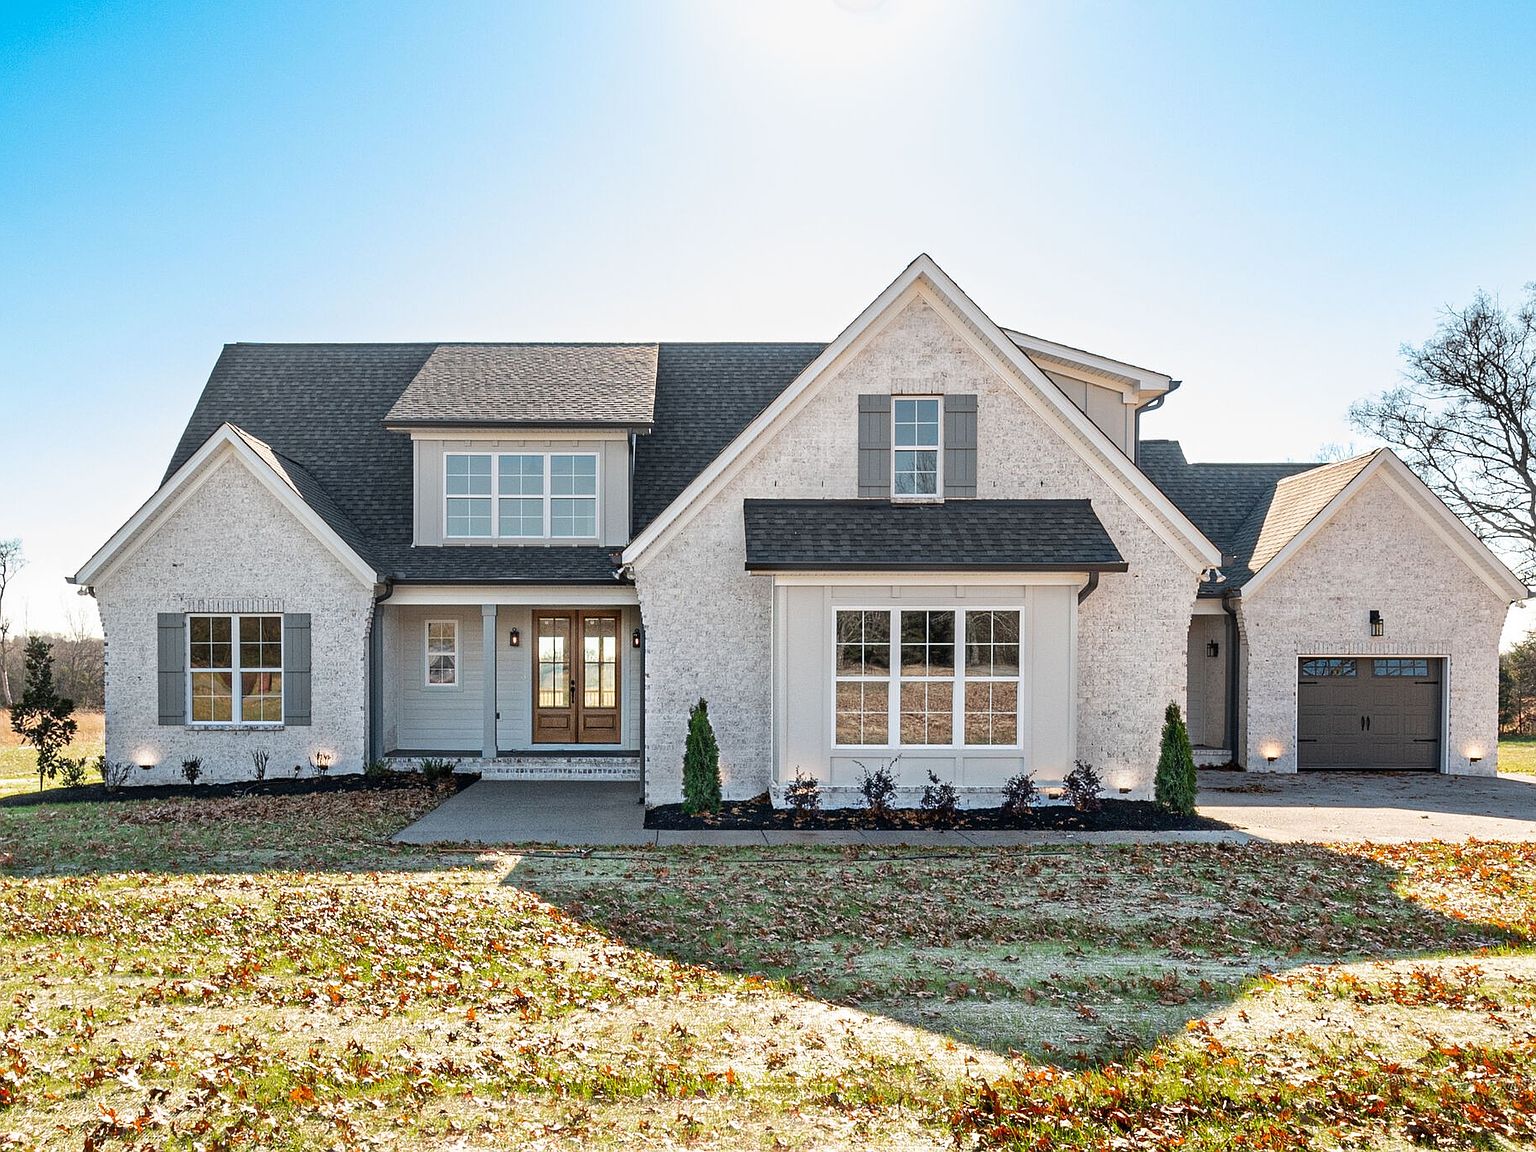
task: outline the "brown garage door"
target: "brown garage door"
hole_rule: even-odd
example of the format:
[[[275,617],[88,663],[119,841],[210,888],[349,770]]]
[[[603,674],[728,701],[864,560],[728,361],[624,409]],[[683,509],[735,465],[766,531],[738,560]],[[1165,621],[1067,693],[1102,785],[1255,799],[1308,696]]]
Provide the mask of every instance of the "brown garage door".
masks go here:
[[[1298,711],[1298,766],[1302,769],[1409,769],[1438,770],[1440,763],[1441,709],[1443,679],[1441,659],[1407,657],[1304,657],[1299,664]]]

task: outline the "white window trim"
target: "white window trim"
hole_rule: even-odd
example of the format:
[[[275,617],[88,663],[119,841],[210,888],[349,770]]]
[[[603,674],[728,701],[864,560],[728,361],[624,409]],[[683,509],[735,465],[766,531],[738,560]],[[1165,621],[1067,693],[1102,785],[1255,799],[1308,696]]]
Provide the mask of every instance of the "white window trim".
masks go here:
[[[945,487],[944,465],[944,395],[914,394],[892,394],[889,436],[891,441],[890,469],[891,497],[893,501],[908,502],[931,502],[943,500]],[[936,454],[935,477],[936,488],[933,494],[898,494],[896,490],[896,455],[898,451],[929,451],[928,446],[899,446],[896,442],[896,417],[897,403],[901,401],[920,401],[935,400],[938,406],[937,429],[937,443],[932,449]]]
[[[240,622],[246,618],[277,618],[281,631],[283,616],[278,613],[248,613],[192,612],[184,615],[184,656],[186,671],[185,700],[185,714],[188,727],[224,729],[237,728],[274,729],[284,727],[286,712],[286,636],[280,631],[281,662],[277,668],[243,669],[240,662],[239,649]],[[231,664],[229,668],[194,668],[191,661],[192,632],[189,621],[194,617],[225,618],[231,620]],[[231,676],[231,718],[227,720],[213,720],[201,721],[193,719],[193,681],[195,673],[218,672],[228,671]],[[279,719],[274,721],[242,719],[243,699],[241,677],[243,671],[258,672],[277,672],[279,676]]]
[[[918,605],[865,605],[838,603],[831,613],[831,651],[830,746],[833,751],[883,752],[915,755],[924,751],[1018,752],[1024,748],[1027,638],[1025,634],[1025,608],[1019,604]],[[901,676],[899,612],[952,612],[956,614],[955,670],[952,676]],[[1020,619],[1019,671],[1016,676],[966,675],[964,657],[965,615],[984,612],[1015,612]],[[887,676],[841,676],[837,670],[837,614],[841,612],[883,612],[889,616],[891,651]],[[952,730],[961,739],[947,744],[904,744],[900,742],[900,686],[903,681],[953,683]],[[1009,744],[972,744],[964,742],[964,685],[977,682],[1014,683],[1018,685],[1015,710],[1016,740]],[[837,686],[839,682],[887,683],[887,735],[897,737],[882,744],[844,744],[837,741]]]
[[[531,451],[518,449],[476,450],[465,451],[443,451],[442,456],[442,481],[441,528],[443,541],[498,540],[512,542],[546,540],[566,540],[583,541],[600,539],[602,531],[602,496],[603,482],[601,453],[585,451]],[[449,495],[447,462],[451,456],[483,456],[491,460],[491,493],[487,496]],[[557,496],[551,492],[551,458],[555,456],[585,457],[594,461],[594,492],[592,496]],[[542,495],[536,496],[503,495],[500,491],[499,460],[500,456],[529,456],[542,458]],[[552,535],[552,500],[557,499],[591,499],[594,503],[594,533],[582,536]],[[449,532],[448,502],[452,499],[489,499],[491,506],[491,531],[489,535],[456,535]],[[504,499],[536,499],[542,503],[542,532],[538,535],[500,535],[500,501]]]
[[[459,621],[455,619],[431,619],[424,622],[423,630],[424,652],[423,675],[423,686],[430,690],[457,690],[460,686],[461,680],[459,673],[461,666]],[[454,677],[451,682],[435,683],[431,680],[431,662],[434,655],[445,655],[446,653],[432,653],[430,636],[433,625],[447,625],[452,628],[453,642]]]

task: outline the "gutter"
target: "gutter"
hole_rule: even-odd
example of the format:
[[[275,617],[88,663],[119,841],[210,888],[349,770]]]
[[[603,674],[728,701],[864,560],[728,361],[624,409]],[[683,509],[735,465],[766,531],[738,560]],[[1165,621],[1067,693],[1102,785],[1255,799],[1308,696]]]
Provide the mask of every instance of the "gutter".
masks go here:
[[[367,677],[368,716],[367,721],[367,763],[383,758],[381,725],[383,700],[382,670],[384,661],[380,606],[393,595],[395,588],[393,579],[385,578],[382,592],[375,591],[369,638]]]
[[[1144,412],[1154,411],[1161,407],[1169,395],[1178,390],[1182,384],[1182,380],[1171,380],[1168,389],[1163,393],[1144,404],[1137,407],[1135,411],[1134,442],[1133,462],[1139,466],[1139,453],[1141,438],[1141,417]]]
[[[1238,648],[1239,629],[1236,607],[1238,592],[1234,590],[1222,595],[1222,606],[1227,618],[1227,636],[1228,660],[1225,711],[1227,746],[1234,763],[1239,763],[1237,742],[1238,736],[1238,679],[1240,671]]]

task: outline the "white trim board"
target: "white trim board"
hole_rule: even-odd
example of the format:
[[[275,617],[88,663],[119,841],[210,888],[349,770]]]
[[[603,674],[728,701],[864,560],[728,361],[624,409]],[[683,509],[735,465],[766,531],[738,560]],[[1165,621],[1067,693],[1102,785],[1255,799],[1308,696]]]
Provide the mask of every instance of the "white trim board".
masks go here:
[[[224,423],[194,453],[85,564],[68,582],[87,587],[103,578],[150,540],[158,526],[198,493],[224,460],[232,456],[241,462],[359,581],[370,586],[379,582],[378,574],[305,502],[287,478],[283,476],[253,448],[246,434],[232,424]]]
[[[1531,593],[1507,565],[1389,449],[1382,448],[1374,452],[1369,463],[1353,478],[1238,591],[1240,596],[1247,600],[1328,524],[1351,499],[1378,473],[1391,489],[1416,511],[1436,535],[1444,542],[1495,592],[1513,602],[1527,598]]]
[[[1220,550],[1141,472],[1115,442],[1074,405],[1031,359],[926,255],[919,256],[661,513],[624,550],[623,563],[631,564],[669,540],[744,468],[772,434],[808,403],[811,390],[867,344],[887,320],[897,316],[910,301],[920,298],[962,321],[951,326],[1084,459],[1197,574],[1221,564]]]
[[[396,585],[392,594],[380,604],[386,608],[393,605],[445,607],[494,604],[510,606],[567,607],[621,607],[638,605],[638,598],[635,587],[615,582],[612,587],[587,585],[460,585],[426,584]]]

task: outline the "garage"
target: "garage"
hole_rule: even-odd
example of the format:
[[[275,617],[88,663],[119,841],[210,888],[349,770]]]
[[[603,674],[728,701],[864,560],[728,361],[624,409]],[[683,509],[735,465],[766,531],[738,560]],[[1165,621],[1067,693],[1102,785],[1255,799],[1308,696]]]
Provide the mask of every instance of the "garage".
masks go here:
[[[1298,767],[1302,770],[1349,769],[1439,770],[1441,762],[1443,660],[1434,657],[1303,657],[1299,663],[1298,698]]]

